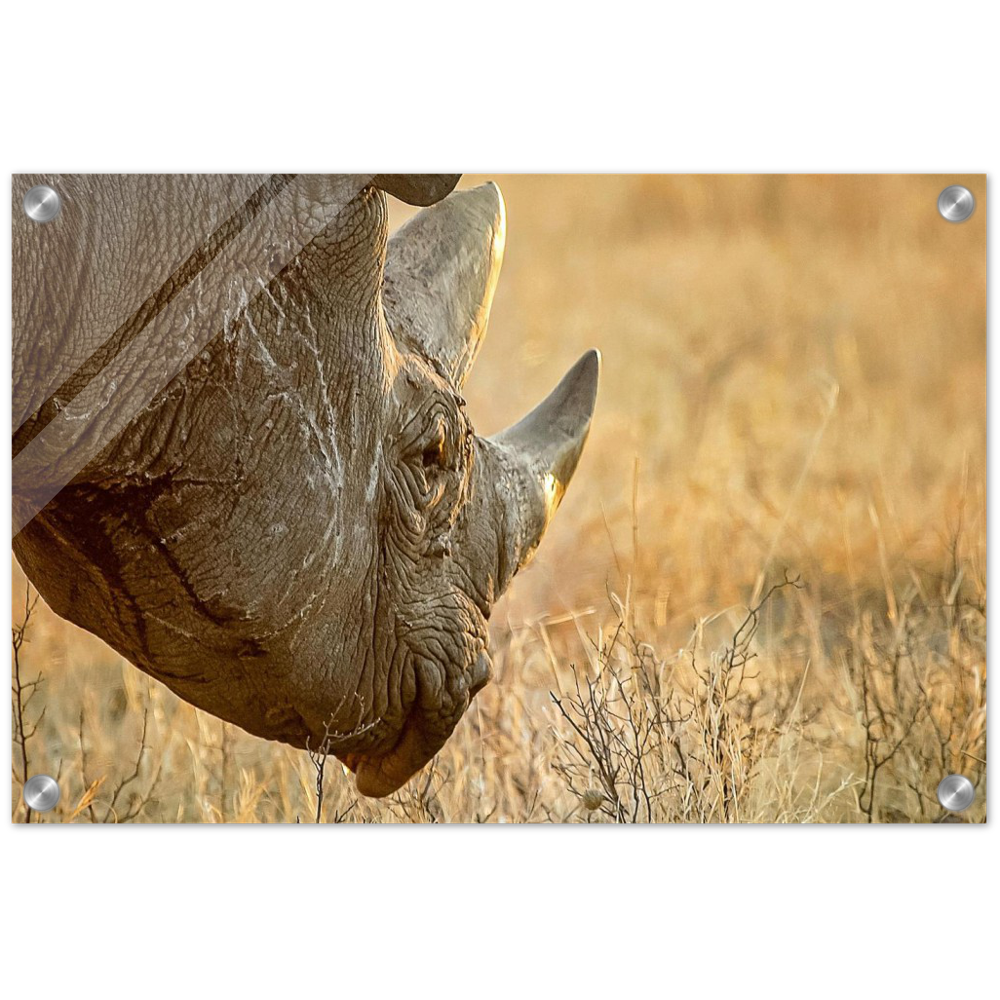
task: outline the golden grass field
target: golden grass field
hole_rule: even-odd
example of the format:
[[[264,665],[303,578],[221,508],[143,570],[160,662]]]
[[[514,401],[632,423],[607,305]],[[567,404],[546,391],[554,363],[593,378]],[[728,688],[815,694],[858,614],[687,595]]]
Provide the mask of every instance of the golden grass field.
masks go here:
[[[909,822],[941,819],[935,788],[946,772],[966,773],[979,789],[966,821],[985,819],[986,699],[986,194],[984,177],[965,178],[980,206],[965,225],[946,224],[935,211],[936,194],[954,177],[532,176],[497,177],[509,207],[506,256],[486,344],[465,392],[479,432],[492,434],[534,406],[582,351],[596,345],[605,357],[597,416],[580,468],[537,558],[514,582],[492,617],[495,675],[431,766],[386,801],[361,800],[333,757],[325,765],[321,821],[506,822]],[[185,704],[91,636],[37,604],[17,656],[22,685],[43,678],[24,710],[29,772],[59,773],[64,796],[55,811],[31,821],[315,822],[318,771],[306,753],[256,739]],[[22,821],[22,756],[15,719],[13,818]],[[14,631],[24,618],[25,580],[14,565]]]

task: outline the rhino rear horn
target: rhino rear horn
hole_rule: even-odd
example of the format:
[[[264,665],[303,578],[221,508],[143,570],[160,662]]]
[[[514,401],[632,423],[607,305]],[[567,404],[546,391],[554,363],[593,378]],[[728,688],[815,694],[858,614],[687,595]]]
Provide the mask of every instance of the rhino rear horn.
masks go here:
[[[436,205],[417,214],[389,240],[386,259],[383,301],[389,327],[399,345],[418,352],[434,364],[459,390],[464,383],[482,343],[503,255],[505,236],[505,207],[497,185],[489,183],[473,189],[455,192]]]

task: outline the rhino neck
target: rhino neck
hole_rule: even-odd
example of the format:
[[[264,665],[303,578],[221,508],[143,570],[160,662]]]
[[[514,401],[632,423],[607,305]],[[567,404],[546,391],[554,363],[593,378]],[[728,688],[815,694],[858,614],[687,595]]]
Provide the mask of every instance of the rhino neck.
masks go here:
[[[259,735],[302,744],[310,729],[295,709],[302,692],[336,670],[337,685],[353,689],[364,664],[356,663],[362,628],[358,607],[371,600],[368,585],[376,543],[370,510],[378,489],[389,378],[378,288],[384,251],[384,196],[368,191],[330,228],[275,273],[251,302],[234,302],[222,330],[15,538],[15,554],[55,611],[104,639],[121,654],[196,704]]]

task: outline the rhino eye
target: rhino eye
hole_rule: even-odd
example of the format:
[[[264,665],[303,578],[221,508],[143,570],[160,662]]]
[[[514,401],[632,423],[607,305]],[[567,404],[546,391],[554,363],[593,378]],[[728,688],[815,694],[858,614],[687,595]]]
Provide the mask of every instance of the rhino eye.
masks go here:
[[[421,456],[423,467],[426,469],[433,467],[444,468],[444,451],[442,442],[438,441],[424,449]]]

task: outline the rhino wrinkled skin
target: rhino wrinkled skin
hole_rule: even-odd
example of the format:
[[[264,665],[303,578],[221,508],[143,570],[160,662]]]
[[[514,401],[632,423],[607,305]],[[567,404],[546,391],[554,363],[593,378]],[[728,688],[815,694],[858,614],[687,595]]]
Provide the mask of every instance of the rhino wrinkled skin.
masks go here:
[[[353,192],[329,177],[302,180],[301,213],[338,196],[343,204],[289,260],[261,248],[260,293],[220,304],[227,287],[170,272],[189,233],[209,241],[221,218],[184,219],[184,206],[199,203],[203,179],[192,177],[118,177],[14,178],[14,461],[33,455],[28,445],[97,372],[113,372],[123,343],[139,328],[126,289],[147,280],[172,297],[182,285],[197,292],[184,323],[213,323],[205,347],[154,395],[132,403],[134,413],[86,465],[70,445],[15,478],[15,508],[48,478],[52,497],[16,536],[13,549],[27,575],[54,611],[94,634],[193,704],[262,737],[314,750],[325,746],[355,772],[358,792],[379,797],[397,789],[440,749],[490,673],[487,622],[491,607],[535,549],[578,462],[594,408],[600,357],[593,351],[582,357],[548,398],[518,424],[491,439],[476,436],[460,392],[482,340],[503,251],[505,206],[495,184],[452,192],[458,177],[379,175]],[[40,227],[18,210],[19,197],[34,183],[51,183],[64,197],[57,221]],[[425,208],[388,240],[386,191]],[[112,215],[95,237],[85,218],[97,206]],[[113,394],[91,417],[98,428],[121,404]],[[238,179],[255,190],[281,187],[272,178]],[[107,340],[106,315],[132,333]],[[125,399],[124,378],[110,381]]]

